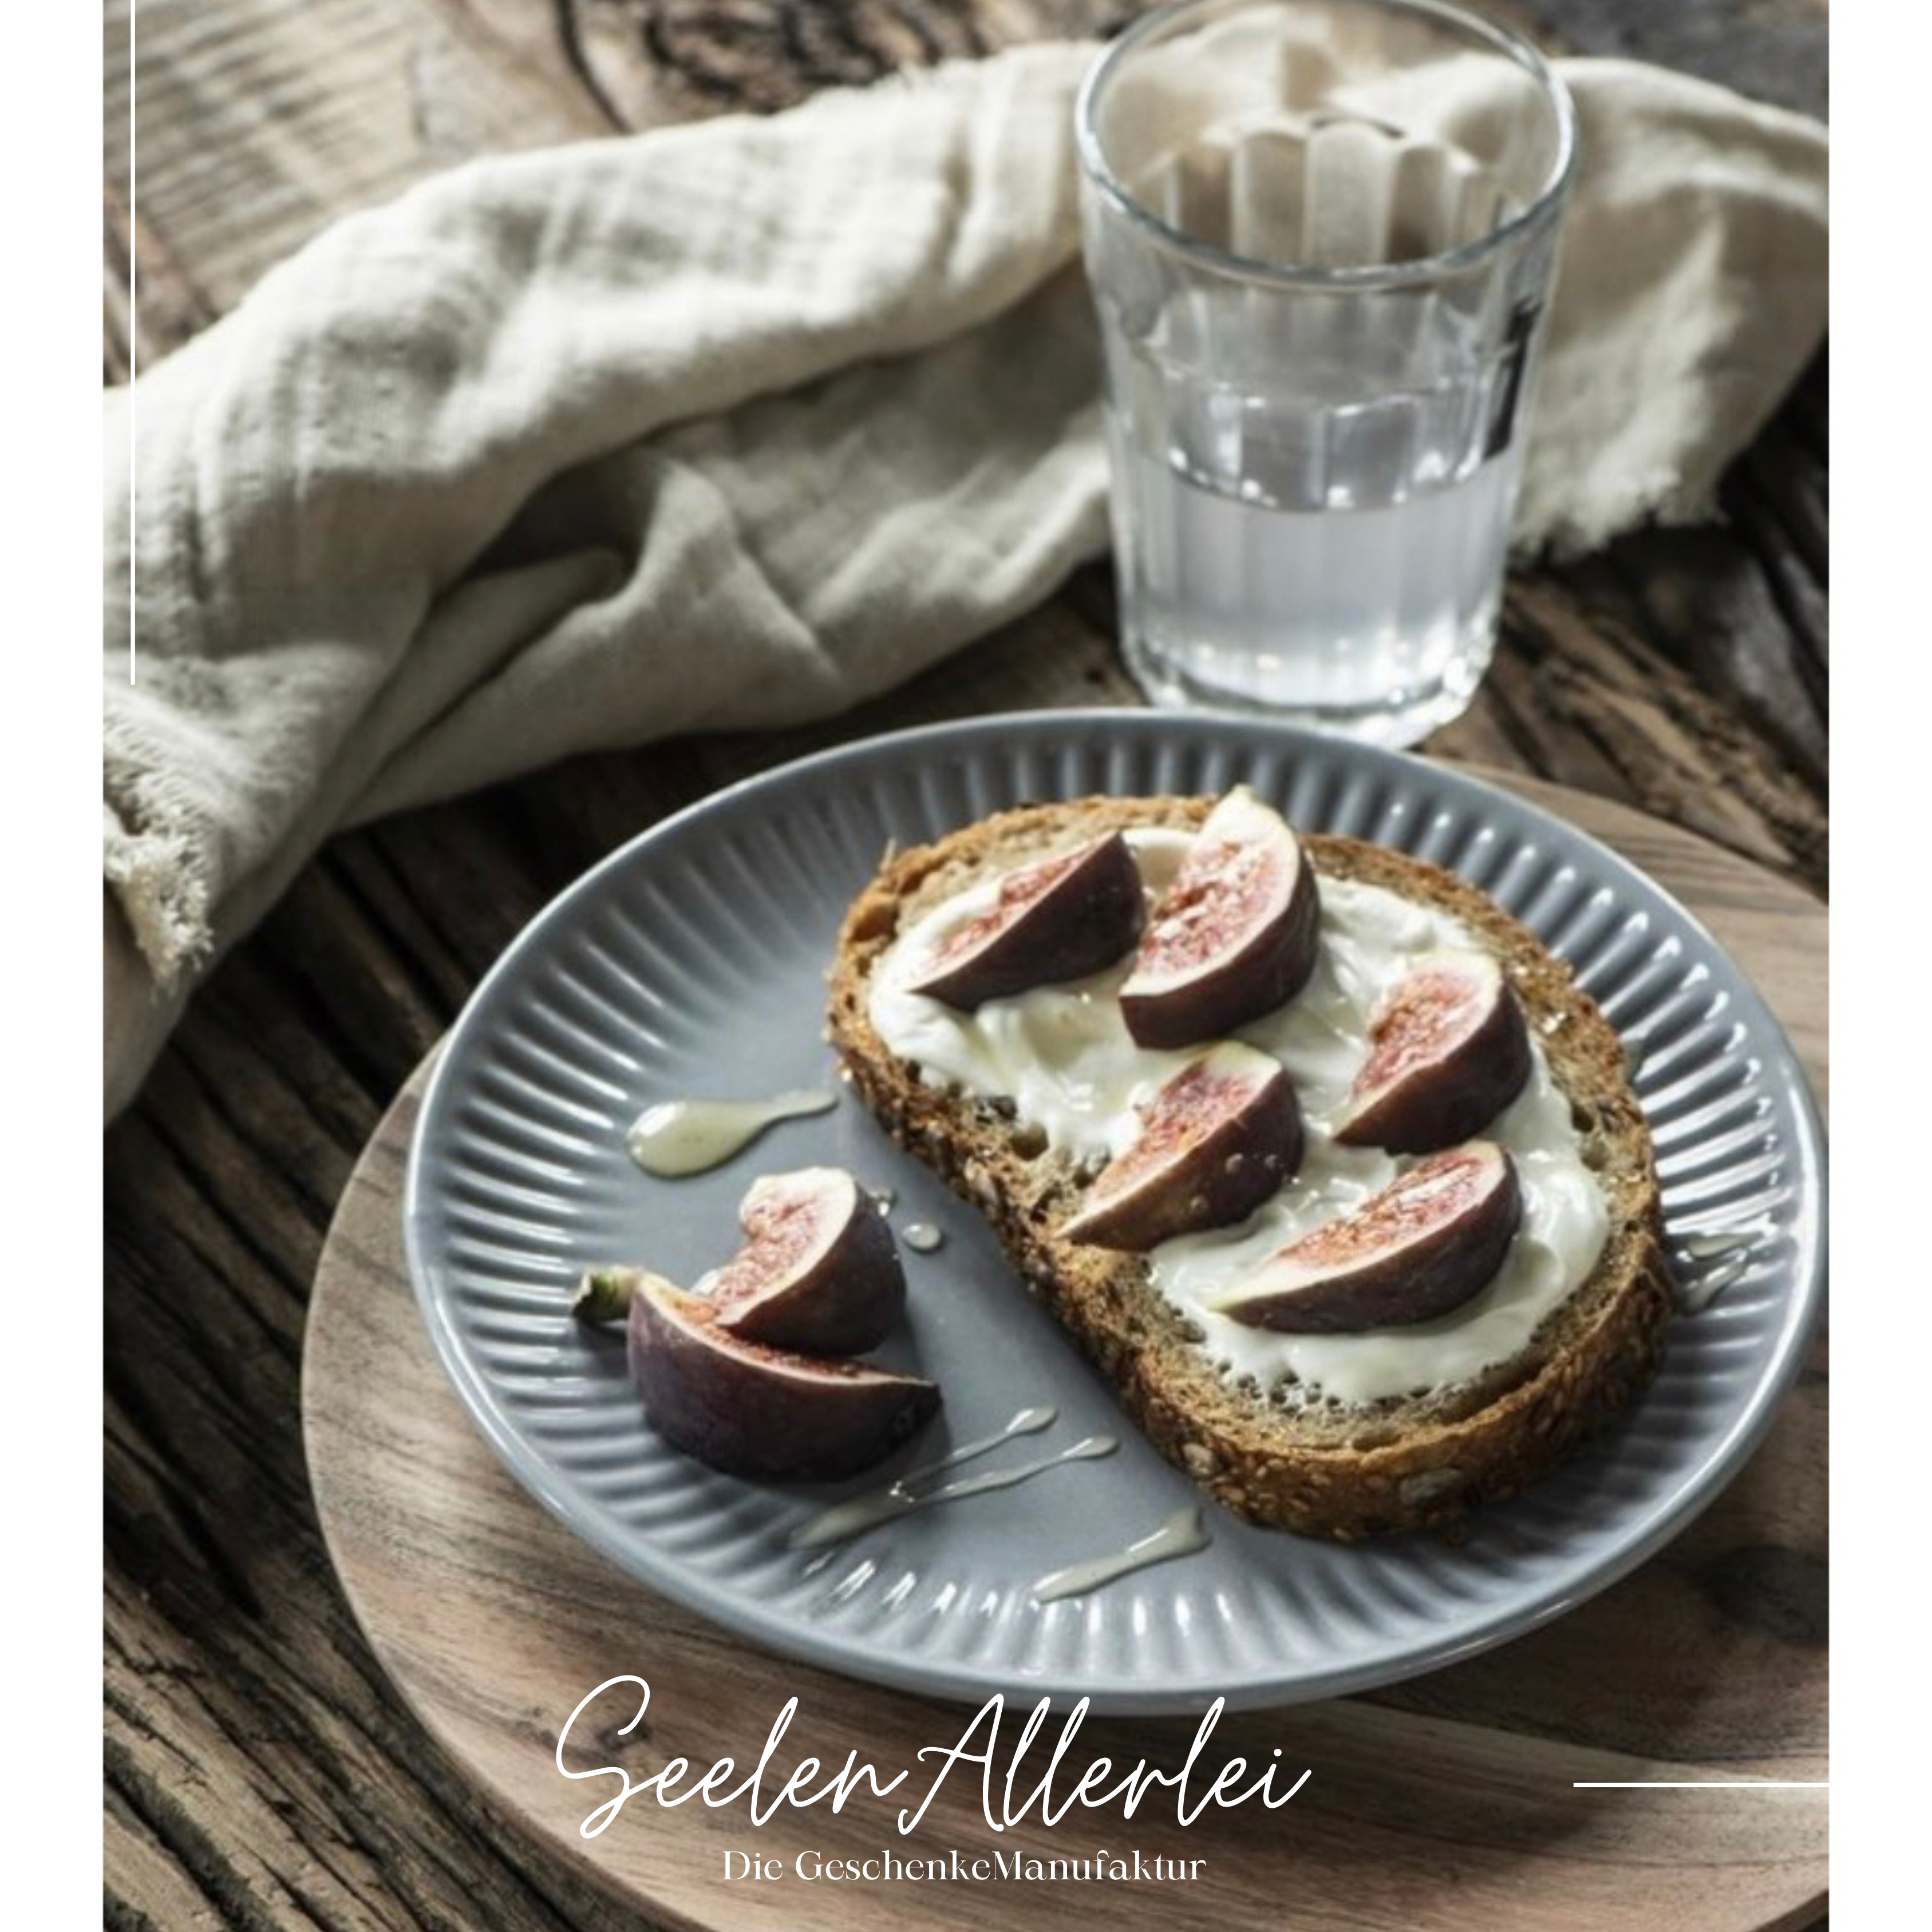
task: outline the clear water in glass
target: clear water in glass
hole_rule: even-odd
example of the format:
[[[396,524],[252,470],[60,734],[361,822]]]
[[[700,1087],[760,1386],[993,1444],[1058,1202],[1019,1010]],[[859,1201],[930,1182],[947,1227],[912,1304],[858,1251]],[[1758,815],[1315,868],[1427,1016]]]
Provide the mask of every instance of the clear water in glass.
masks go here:
[[[1161,702],[1243,705],[1306,717],[1385,742],[1408,743],[1464,709],[1488,664],[1492,644],[1522,440],[1494,434],[1502,403],[1491,368],[1442,369],[1426,386],[1386,389],[1363,401],[1360,344],[1339,370],[1312,354],[1286,356],[1266,380],[1214,380],[1161,355],[1159,334],[1149,343],[1114,343],[1120,362],[1107,405],[1124,646],[1134,673]]]

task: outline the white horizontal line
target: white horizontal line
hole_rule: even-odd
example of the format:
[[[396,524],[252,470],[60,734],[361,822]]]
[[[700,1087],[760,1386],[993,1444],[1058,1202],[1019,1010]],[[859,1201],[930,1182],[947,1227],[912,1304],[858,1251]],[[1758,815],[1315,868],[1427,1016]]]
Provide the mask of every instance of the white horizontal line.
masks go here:
[[[1654,1780],[1625,1781],[1574,1781],[1573,1789],[1760,1790],[1829,1790],[1828,1781],[1752,1780],[1678,1781]]]

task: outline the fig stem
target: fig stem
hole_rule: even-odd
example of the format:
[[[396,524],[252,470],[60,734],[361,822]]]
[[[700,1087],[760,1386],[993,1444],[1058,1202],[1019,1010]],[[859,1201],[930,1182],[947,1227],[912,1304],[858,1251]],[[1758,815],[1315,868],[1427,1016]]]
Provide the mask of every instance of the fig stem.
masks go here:
[[[580,1321],[596,1324],[626,1320],[641,1276],[638,1270],[616,1267],[586,1270],[572,1305],[572,1312]]]

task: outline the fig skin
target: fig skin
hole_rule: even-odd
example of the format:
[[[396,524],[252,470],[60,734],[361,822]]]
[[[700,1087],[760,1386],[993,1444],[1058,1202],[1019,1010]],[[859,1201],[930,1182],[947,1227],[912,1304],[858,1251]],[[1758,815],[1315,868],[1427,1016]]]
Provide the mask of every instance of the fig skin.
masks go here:
[[[761,1178],[747,1193],[739,1211],[746,1245],[712,1277],[709,1292],[719,1328],[742,1340],[815,1355],[850,1355],[876,1346],[899,1320],[906,1303],[904,1274],[890,1227],[868,1193],[844,1170],[824,1167]]]
[[[632,1299],[628,1330],[628,1364],[653,1429],[670,1444],[724,1474],[762,1480],[830,1480],[855,1474],[880,1461],[930,1420],[942,1405],[938,1386],[928,1381],[845,1360],[825,1361],[740,1340],[719,1328],[709,1301],[644,1273]]]
[[[1521,1221],[1522,1196],[1514,1163],[1505,1150],[1492,1143],[1479,1142],[1431,1156],[1358,1208],[1277,1250],[1219,1303],[1216,1311],[1248,1325],[1286,1333],[1333,1333],[1409,1325],[1435,1318],[1470,1300],[1490,1283],[1502,1266]]]
[[[1267,1054],[1234,1042],[1225,1042],[1182,1070],[1141,1108],[1142,1135],[1093,1182],[1083,1208],[1060,1230],[1064,1239],[1114,1250],[1142,1253],[1171,1238],[1240,1222],[1292,1180],[1301,1161],[1305,1140],[1297,1096],[1286,1070]]]
[[[1181,1048],[1223,1036],[1283,1005],[1304,987],[1316,964],[1321,900],[1315,874],[1290,826],[1246,788],[1236,788],[1219,802],[1202,826],[1194,846],[1147,926],[1134,965],[1119,994],[1123,1019],[1136,1043],[1152,1048]],[[1196,951],[1208,940],[1210,950],[1189,964],[1162,964],[1161,953],[1184,935]]]
[[[964,1011],[1043,986],[1080,980],[1109,966],[1134,947],[1144,921],[1144,896],[1137,866],[1124,837],[1117,831],[1080,848],[1016,869],[1001,881],[998,904],[951,937],[908,988]]]
[[[1532,1071],[1531,1046],[1523,1012],[1498,962],[1486,954],[1447,951],[1425,956],[1383,1001],[1371,1024],[1370,1050],[1333,1138],[1346,1144],[1379,1147],[1394,1153],[1430,1153],[1455,1145],[1482,1132],[1522,1091]],[[1406,1061],[1391,1076],[1386,1064]]]

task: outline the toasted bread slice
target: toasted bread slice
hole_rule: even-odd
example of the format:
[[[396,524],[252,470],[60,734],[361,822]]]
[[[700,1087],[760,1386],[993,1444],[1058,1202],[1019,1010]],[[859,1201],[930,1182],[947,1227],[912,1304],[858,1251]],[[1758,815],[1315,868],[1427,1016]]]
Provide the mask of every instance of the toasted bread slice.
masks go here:
[[[1084,1195],[1088,1175],[992,1102],[932,1084],[886,1046],[868,1014],[871,976],[901,931],[943,901],[997,873],[1116,828],[1196,829],[1214,803],[1205,798],[1092,799],[1004,812],[887,860],[848,910],[830,976],[830,1030],[859,1094],[892,1136],[985,1214],[1018,1270],[1114,1385],[1124,1406],[1162,1454],[1238,1514],[1258,1523],[1340,1539],[1453,1523],[1472,1504],[1520,1490],[1631,1398],[1654,1369],[1674,1300],[1661,1246],[1660,1199],[1652,1146],[1616,1035],[1562,962],[1477,888],[1425,861],[1349,838],[1304,834],[1304,847],[1319,874],[1376,884],[1453,915],[1501,959],[1578,1127],[1583,1156],[1606,1197],[1610,1233],[1593,1270],[1514,1356],[1458,1384],[1366,1405],[1288,1404],[1228,1377],[1199,1346],[1186,1317],[1156,1288],[1144,1258],[1055,1238]]]

